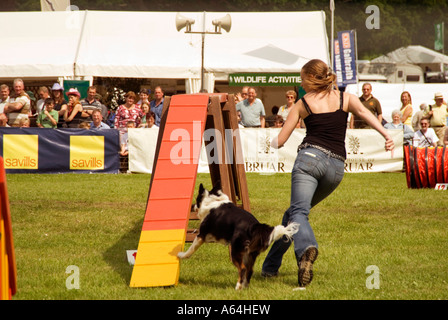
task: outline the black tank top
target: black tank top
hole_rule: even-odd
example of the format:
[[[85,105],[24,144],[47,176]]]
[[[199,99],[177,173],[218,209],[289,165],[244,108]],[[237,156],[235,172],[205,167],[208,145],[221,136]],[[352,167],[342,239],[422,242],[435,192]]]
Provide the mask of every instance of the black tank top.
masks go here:
[[[343,92],[340,92],[340,106],[338,110],[334,112],[320,113],[313,113],[304,98],[301,99],[309,115],[304,120],[306,127],[306,135],[302,143],[308,143],[322,147],[346,159],[345,138],[347,126],[348,113],[343,110]]]

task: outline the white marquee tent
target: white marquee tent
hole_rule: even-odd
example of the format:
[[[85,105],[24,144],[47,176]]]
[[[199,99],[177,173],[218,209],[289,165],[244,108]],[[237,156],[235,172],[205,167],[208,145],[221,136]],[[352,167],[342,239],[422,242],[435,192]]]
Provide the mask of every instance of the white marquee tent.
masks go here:
[[[412,45],[400,48],[389,53],[371,60],[371,62],[391,62],[399,64],[413,64],[421,66],[424,70],[427,66],[433,71],[443,70],[442,66],[445,64],[448,65],[448,56],[438,52],[422,46],[416,45]]]
[[[74,77],[74,66],[81,30],[80,25],[73,17],[80,17],[85,13],[73,12],[0,12],[0,30],[2,30],[2,38],[3,48],[0,52],[0,78],[27,77]]]
[[[102,77],[196,79],[201,78],[201,56],[202,36],[198,34],[185,34],[185,29],[178,32],[175,26],[176,12],[68,11],[56,12],[0,12],[0,28],[3,32],[3,48],[0,52],[0,78],[43,78],[58,77],[68,79]],[[227,79],[228,73],[243,72],[299,72],[304,63],[315,57],[329,62],[328,41],[325,28],[325,15],[323,11],[309,12],[231,13],[232,25],[229,33],[205,35],[204,70],[218,79]],[[228,14],[217,12],[186,12],[180,14],[196,20],[191,31],[212,31],[213,27],[210,21]]]

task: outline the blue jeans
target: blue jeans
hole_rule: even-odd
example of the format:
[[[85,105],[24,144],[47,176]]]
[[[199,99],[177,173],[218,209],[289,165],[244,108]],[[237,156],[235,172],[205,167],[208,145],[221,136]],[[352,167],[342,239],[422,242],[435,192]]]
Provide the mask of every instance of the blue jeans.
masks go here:
[[[289,223],[296,222],[300,224],[298,232],[293,236],[295,257],[296,255],[297,265],[308,247],[319,247],[308,219],[310,209],[324,199],[333,192],[340,183],[344,175],[344,161],[333,158],[320,150],[310,147],[300,150],[296,158],[292,172],[291,183],[291,202],[290,206],[284,214],[281,224],[285,226]],[[263,264],[262,271],[269,273],[276,273],[281,265],[283,256],[290,246],[291,242],[284,239],[280,239],[273,244]]]

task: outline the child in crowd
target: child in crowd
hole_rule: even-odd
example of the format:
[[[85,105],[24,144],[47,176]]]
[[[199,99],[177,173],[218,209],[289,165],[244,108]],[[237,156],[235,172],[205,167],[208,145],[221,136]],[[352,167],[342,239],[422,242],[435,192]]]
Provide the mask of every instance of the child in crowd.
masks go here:
[[[154,112],[150,111],[146,114],[146,122],[145,127],[147,128],[158,129],[158,128],[155,124],[155,117],[156,117]]]
[[[39,114],[36,121],[37,126],[41,128],[56,128],[59,119],[59,115],[57,111],[54,108],[55,103],[53,98],[47,98],[44,103],[44,106],[42,110]]]
[[[120,137],[120,148],[121,146],[120,155],[123,156],[127,156],[128,154],[128,129],[131,128],[135,128],[135,122],[133,121],[128,121],[126,125],[126,130]]]
[[[275,118],[274,123],[274,127],[277,128],[282,128],[284,123],[284,118],[282,116],[278,115]]]
[[[145,102],[143,102],[140,107],[142,109],[144,116],[142,117],[141,124],[138,126],[142,128],[147,127],[147,115],[150,111],[150,107],[149,103]]]
[[[78,126],[78,128],[85,129],[90,129],[90,123],[86,121],[85,122],[81,122]]]
[[[28,118],[21,118],[19,121],[19,127],[24,127],[29,128],[30,126],[30,119]]]

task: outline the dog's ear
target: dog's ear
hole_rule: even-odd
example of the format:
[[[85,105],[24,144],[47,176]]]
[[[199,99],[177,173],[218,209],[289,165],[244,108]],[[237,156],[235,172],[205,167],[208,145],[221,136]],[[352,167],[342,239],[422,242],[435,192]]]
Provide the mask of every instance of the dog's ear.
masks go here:
[[[203,193],[205,189],[204,188],[202,182],[199,187],[199,189],[198,193],[201,194]]]
[[[219,180],[217,180],[214,185],[213,190],[218,191],[218,190],[222,190],[222,188],[221,181]]]

